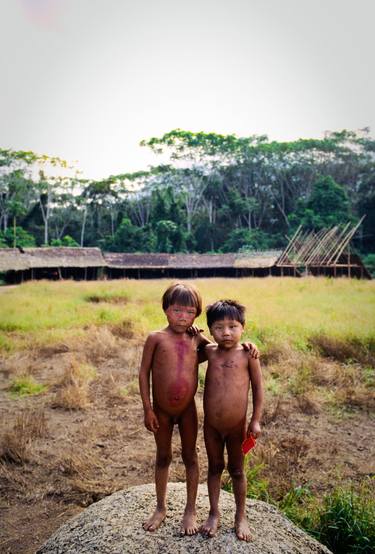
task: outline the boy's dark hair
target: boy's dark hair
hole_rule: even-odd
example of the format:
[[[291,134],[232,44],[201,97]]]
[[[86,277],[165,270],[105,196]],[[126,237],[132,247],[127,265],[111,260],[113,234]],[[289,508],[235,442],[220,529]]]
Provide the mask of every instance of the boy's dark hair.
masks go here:
[[[228,300],[220,300],[210,305],[206,308],[207,324],[210,329],[214,322],[222,320],[226,318],[240,322],[243,326],[245,323],[245,307],[236,301],[226,299]]]
[[[162,300],[162,305],[164,312],[171,305],[175,304],[179,304],[183,306],[191,306],[196,308],[196,316],[200,315],[202,311],[202,301],[201,296],[199,292],[193,285],[182,283],[175,283],[168,288],[163,295]]]

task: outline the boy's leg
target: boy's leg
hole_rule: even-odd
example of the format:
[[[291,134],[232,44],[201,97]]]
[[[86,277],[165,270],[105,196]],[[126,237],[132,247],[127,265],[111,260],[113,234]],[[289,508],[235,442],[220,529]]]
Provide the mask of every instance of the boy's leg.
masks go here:
[[[182,452],[182,456],[186,471],[187,500],[184,514],[181,526],[181,533],[188,535],[195,534],[198,530],[196,519],[196,499],[199,480],[199,471],[197,454],[196,449],[196,442],[198,427],[198,422],[195,402],[193,401],[180,417],[179,422],[179,429],[181,440]]]
[[[172,457],[171,442],[172,438],[173,424],[170,417],[163,413],[158,411],[157,414],[159,425],[158,431],[154,434],[157,447],[155,467],[155,479],[157,502],[157,506],[154,512],[147,521],[143,522],[143,529],[150,531],[155,531],[160,525],[165,518],[166,512],[166,494],[168,478],[169,468]]]
[[[217,430],[212,427],[205,421],[204,426],[204,435],[205,443],[208,459],[208,479],[207,479],[210,504],[210,511],[207,519],[200,529],[203,534],[211,538],[216,534],[219,523],[219,502],[221,479],[222,472],[225,466],[224,459],[224,440],[222,436]]]
[[[247,483],[243,467],[244,465],[244,457],[241,446],[245,436],[245,425],[241,424],[239,428],[235,430],[227,437],[226,442],[228,457],[228,470],[232,479],[233,489],[236,505],[235,524],[235,528],[237,536],[240,540],[248,541],[252,539],[246,517],[245,508]]]

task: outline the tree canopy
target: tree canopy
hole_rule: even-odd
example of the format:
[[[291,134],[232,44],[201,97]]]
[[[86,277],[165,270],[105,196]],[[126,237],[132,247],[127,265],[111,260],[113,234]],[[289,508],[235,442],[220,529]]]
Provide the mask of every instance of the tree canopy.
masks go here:
[[[356,239],[356,247],[364,253],[375,253],[375,141],[370,137],[368,129],[356,132],[346,131],[328,133],[323,139],[303,139],[287,142],[269,141],[266,136],[239,137],[214,133],[194,132],[175,129],[163,135],[142,141],[141,145],[169,158],[169,163],[150,168],[146,171],[111,175],[100,180],[83,180],[77,168],[73,168],[60,158],[23,151],[0,149],[0,246],[35,244],[98,246],[110,251],[139,252],[222,252],[283,247],[297,225],[301,224],[310,229],[318,229],[357,220],[363,215],[367,217]]]

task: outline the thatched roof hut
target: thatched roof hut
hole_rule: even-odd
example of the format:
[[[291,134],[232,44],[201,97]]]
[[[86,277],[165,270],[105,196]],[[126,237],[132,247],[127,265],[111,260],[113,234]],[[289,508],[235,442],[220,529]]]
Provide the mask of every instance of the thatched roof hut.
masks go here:
[[[132,253],[125,253],[105,252],[104,257],[108,267],[117,268],[155,268],[159,269],[174,268],[178,269],[211,268],[268,268],[274,266],[282,251],[261,251],[263,252],[215,254],[186,254]]]
[[[0,248],[0,272],[5,273],[9,271],[21,271],[29,269],[29,266],[27,260],[17,248]]]
[[[103,254],[105,262],[108,267],[120,269],[125,268],[132,268],[136,269],[141,268],[147,268],[151,267],[160,269],[168,267],[169,259],[170,254],[156,253],[129,253],[105,252]]]
[[[72,268],[105,267],[106,263],[100,249],[95,247],[86,248],[72,247],[42,247],[38,248],[23,248],[22,251],[27,260],[30,268]]]
[[[185,277],[235,276],[264,275],[276,274],[279,270],[274,268],[281,251],[265,251],[264,252],[213,254],[189,254],[121,253],[105,252],[104,257],[107,263],[107,273],[111,278],[122,277],[136,277],[140,278],[155,277]]]
[[[31,279],[83,279],[93,280],[101,277],[106,264],[101,251],[99,248],[43,247],[38,248],[2,249],[0,256],[0,271],[4,272],[6,281],[10,283],[15,283]]]
[[[281,250],[271,250],[267,251],[256,251],[249,253],[235,254],[236,257],[234,262],[234,266],[240,268],[269,268],[274,267],[282,252]]]

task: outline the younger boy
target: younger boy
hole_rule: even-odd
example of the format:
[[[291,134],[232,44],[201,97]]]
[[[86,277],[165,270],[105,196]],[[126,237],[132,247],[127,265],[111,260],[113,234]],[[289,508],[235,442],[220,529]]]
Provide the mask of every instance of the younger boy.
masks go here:
[[[215,535],[219,522],[219,500],[221,477],[224,466],[224,445],[227,449],[228,459],[228,470],[232,479],[236,507],[235,520],[235,531],[240,540],[249,541],[251,536],[245,513],[246,479],[243,468],[244,458],[241,447],[246,436],[258,437],[261,432],[260,423],[263,401],[263,387],[259,360],[250,357],[240,344],[245,322],[245,307],[236,302],[229,300],[220,300],[207,308],[207,323],[211,334],[217,343],[204,346],[208,361],[204,393],[204,436],[208,459],[208,488],[210,503],[210,511],[207,520],[201,527],[201,532],[205,535],[211,537]],[[250,383],[252,388],[253,410],[252,417],[248,426],[246,421],[248,401],[248,394]]]
[[[195,506],[199,476],[196,448],[196,442],[198,425],[196,408],[194,399],[198,382],[198,353],[205,358],[202,350],[210,341],[198,332],[186,333],[201,312],[202,304],[200,294],[192,285],[177,283],[166,290],[162,299],[162,306],[168,322],[167,328],[152,333],[148,336],[144,348],[139,376],[140,392],[144,410],[144,420],[146,428],[155,434],[156,448],[155,476],[157,503],[155,511],[143,525],[145,530],[154,531],[159,527],[166,515],[166,495],[169,467],[172,458],[171,443],[174,424],[178,424],[181,440],[182,456],[186,471],[187,500],[181,526],[181,534],[191,535],[197,533],[196,514]],[[250,345],[245,345],[253,355],[257,356],[259,352]],[[150,399],[150,373],[152,377],[152,389],[153,405]]]

